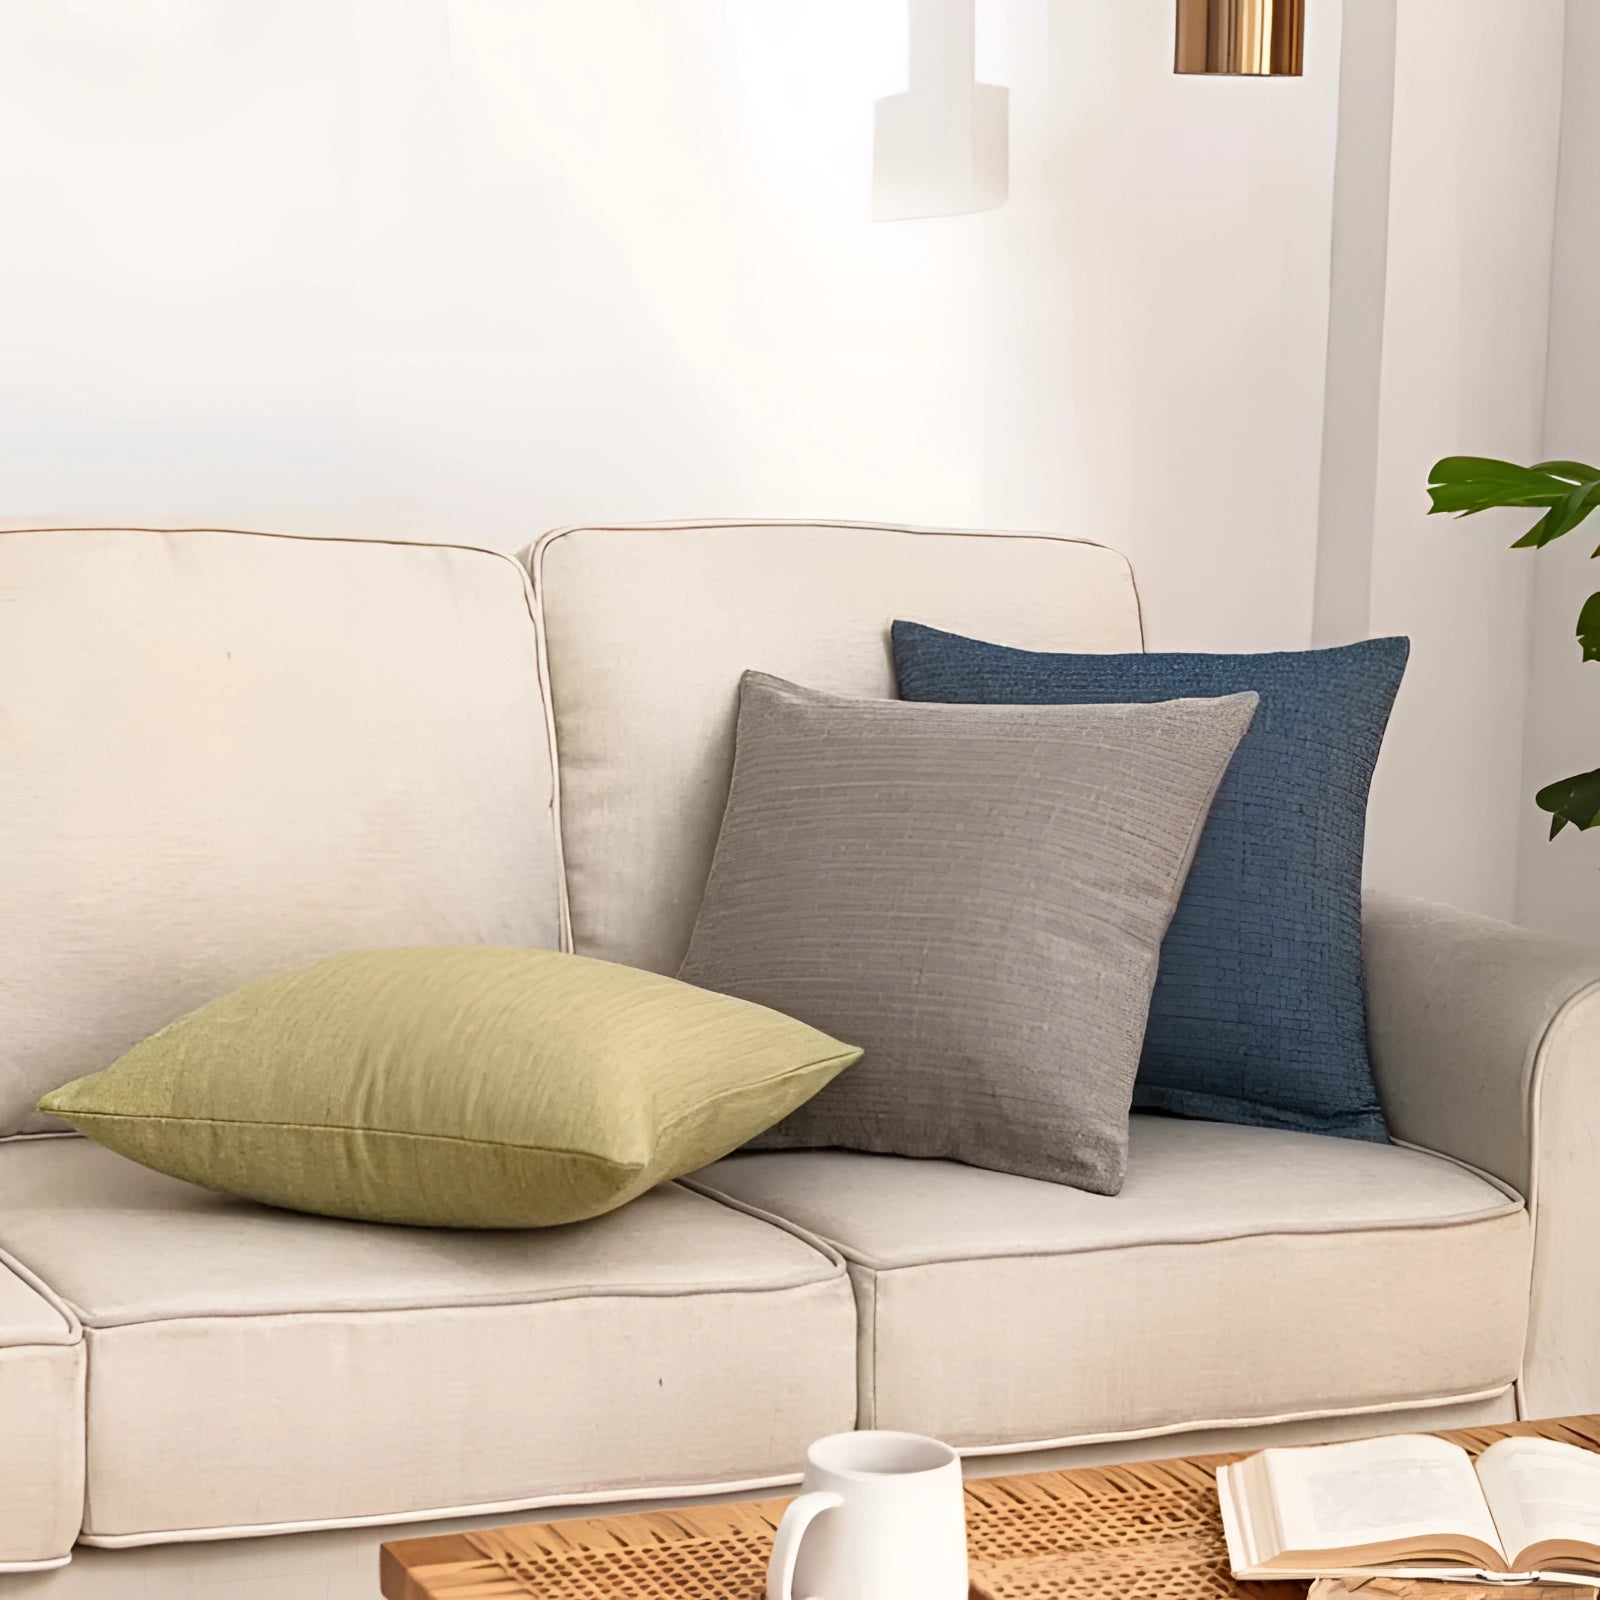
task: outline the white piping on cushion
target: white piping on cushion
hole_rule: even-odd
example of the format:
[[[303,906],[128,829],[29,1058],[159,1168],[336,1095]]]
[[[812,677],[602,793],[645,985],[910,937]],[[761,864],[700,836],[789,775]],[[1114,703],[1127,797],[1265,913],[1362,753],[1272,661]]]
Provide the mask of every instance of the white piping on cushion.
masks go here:
[[[1382,1416],[1387,1414],[1487,1401],[1504,1395],[1514,1388],[1514,1381],[1479,1391],[1333,1408],[1296,1411],[1265,1416],[1245,1417],[1159,1425],[1149,1428],[1069,1436],[1054,1439],[997,1445],[953,1446],[961,1456],[1004,1455],[1228,1429],[1260,1428],[1296,1422],[1365,1415]]]
[[[1433,1230],[1477,1226],[1518,1214],[1525,1209],[1522,1199],[1498,1183],[1494,1186],[1506,1193],[1507,1203],[1497,1208],[1423,1220],[1404,1217],[1345,1227],[1309,1225],[1302,1227],[1276,1226],[1219,1231],[1178,1238],[1143,1238],[1080,1247],[1007,1249],[1003,1247],[976,1249],[958,1254],[930,1254],[914,1259],[884,1261],[851,1249],[837,1241],[826,1241],[850,1263],[875,1272],[885,1273],[991,1260],[1042,1259],[1058,1260],[1115,1252],[1208,1245],[1258,1238],[1345,1238],[1377,1233]],[[711,1199],[721,1201],[770,1223],[793,1227],[777,1215],[761,1210],[698,1180],[682,1179],[677,1181]],[[807,1240],[812,1236],[798,1229]]]
[[[4,1249],[0,1247],[0,1268],[10,1272],[27,1286],[63,1320],[67,1337],[57,1340],[32,1340],[25,1346],[0,1343],[0,1349],[31,1348],[71,1348],[84,1343],[84,1327],[74,1308],[60,1296],[35,1272]]]
[[[261,1537],[335,1529],[370,1527],[509,1513],[545,1508],[685,1497],[737,1494],[798,1483],[800,1472],[772,1476],[683,1486],[672,1485],[598,1489],[432,1509],[409,1509],[350,1518],[338,1518],[172,1530],[117,1535],[81,1534],[79,1544],[114,1549],[169,1543],[190,1543]]]
[[[152,533],[161,535],[202,533],[291,540],[312,543],[366,544],[401,548],[450,549],[489,555],[519,567],[521,563],[513,552],[471,542],[430,537],[410,538],[352,534],[309,533],[199,525],[158,527],[145,525],[101,523],[95,524],[17,527],[0,528],[0,538],[23,534],[118,533]]]
[[[1415,1142],[1391,1137],[1389,1141],[1391,1145],[1443,1160],[1471,1174],[1502,1193],[1519,1208],[1532,1208],[1518,1190],[1497,1176],[1458,1157]],[[1485,1216],[1502,1214],[1485,1212]]]
[[[839,1274],[845,1274],[851,1260],[840,1246],[790,1219],[764,1209],[712,1187],[691,1174],[672,1180],[673,1186],[683,1188],[711,1202],[764,1223],[797,1239],[835,1265]]]
[[[86,1323],[89,1335],[108,1335],[120,1329],[167,1324],[197,1324],[254,1321],[292,1322],[307,1319],[425,1316],[463,1311],[520,1310],[585,1301],[657,1299],[684,1300],[729,1296],[796,1294],[833,1283],[846,1275],[845,1264],[829,1251],[817,1270],[808,1276],[795,1276],[787,1280],[738,1284],[690,1283],[678,1285],[622,1285],[614,1287],[571,1286],[519,1293],[508,1297],[446,1297],[433,1300],[418,1299],[357,1305],[332,1303],[312,1309],[274,1308],[235,1310],[194,1310],[158,1311]]]
[[[201,1542],[345,1528],[354,1528],[500,1514],[550,1507],[744,1493],[794,1484],[800,1480],[799,1472],[715,1483],[604,1489],[426,1510],[408,1510],[351,1518],[162,1531],[116,1535],[81,1535],[79,1543],[104,1548],[128,1548],[153,1544]],[[1293,1412],[1264,1417],[1208,1420],[1144,1429],[996,1445],[955,1446],[961,1457],[998,1456],[1232,1428],[1249,1428],[1309,1420],[1421,1410],[1497,1398],[1513,1387],[1508,1384],[1488,1390],[1367,1406]]]

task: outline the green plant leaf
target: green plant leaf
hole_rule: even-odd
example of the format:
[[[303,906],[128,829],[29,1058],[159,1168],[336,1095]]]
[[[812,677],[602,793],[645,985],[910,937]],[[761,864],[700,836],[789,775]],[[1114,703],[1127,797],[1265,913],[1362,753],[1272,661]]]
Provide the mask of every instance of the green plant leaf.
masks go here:
[[[1443,458],[1436,463],[1430,474],[1430,482],[1515,480],[1533,475],[1536,470],[1504,459],[1462,455]]]
[[[1596,479],[1600,479],[1600,469],[1584,463],[1573,461],[1555,460],[1535,464],[1532,470],[1566,478],[1575,483]]]
[[[1600,825],[1600,768],[1592,771],[1555,782],[1541,789],[1535,797],[1539,808],[1553,815],[1549,838],[1554,840],[1568,824],[1585,831]]]
[[[1544,514],[1511,548],[1540,548],[1580,526],[1600,505],[1600,469],[1576,460],[1549,460],[1527,467],[1494,458],[1458,456],[1441,459],[1429,475],[1431,514],[1452,513],[1466,517],[1494,507],[1543,508]],[[1568,825],[1584,830],[1600,827],[1600,768],[1546,785],[1536,795],[1536,804],[1551,815],[1550,839],[1556,838]],[[1597,591],[1584,603],[1575,631],[1584,662],[1600,661],[1600,595]]]
[[[1429,491],[1432,501],[1432,513],[1457,513],[1468,516],[1487,509],[1511,506],[1531,506],[1556,507],[1574,491],[1574,481],[1555,472],[1520,466],[1515,463],[1485,457],[1447,457],[1436,463],[1430,474]]]
[[[1470,515],[1483,510],[1502,507],[1525,506],[1555,507],[1568,497],[1572,486],[1562,481],[1549,479],[1553,486],[1535,491],[1512,492],[1501,486],[1487,487],[1480,483],[1455,482],[1432,485],[1428,491],[1432,500],[1431,514],[1450,513]]]
[[[1523,488],[1536,490],[1551,487],[1560,487],[1563,480],[1559,472],[1539,467],[1526,467],[1514,462],[1492,458],[1458,456],[1444,458],[1436,463],[1429,476],[1429,483],[1469,483],[1482,485],[1486,488],[1500,486],[1516,491]]]
[[[1594,482],[1581,485],[1571,490],[1560,505],[1554,507],[1525,535],[1513,543],[1512,548],[1539,548],[1566,534],[1583,522],[1600,502],[1600,478]]]
[[[1587,662],[1600,660],[1600,591],[1589,597],[1582,608],[1576,627],[1576,634],[1582,650],[1582,661]]]

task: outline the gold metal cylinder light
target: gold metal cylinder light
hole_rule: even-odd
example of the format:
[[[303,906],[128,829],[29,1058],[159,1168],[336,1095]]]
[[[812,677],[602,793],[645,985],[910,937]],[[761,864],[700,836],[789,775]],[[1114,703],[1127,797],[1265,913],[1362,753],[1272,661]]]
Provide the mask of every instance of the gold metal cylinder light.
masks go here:
[[[1177,0],[1176,73],[1189,74],[1272,76],[1300,76],[1303,71],[1305,19],[1305,0]]]

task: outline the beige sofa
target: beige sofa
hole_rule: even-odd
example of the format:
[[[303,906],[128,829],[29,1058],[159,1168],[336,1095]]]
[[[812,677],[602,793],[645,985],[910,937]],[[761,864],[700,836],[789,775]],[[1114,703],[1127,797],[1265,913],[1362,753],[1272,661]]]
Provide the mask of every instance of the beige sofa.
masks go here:
[[[1398,1146],[1136,1117],[1127,1189],[1115,1200],[954,1165],[825,1152],[734,1157],[605,1219],[548,1233],[468,1235],[383,1228],[276,1212],[169,1181],[55,1129],[29,1110],[28,1082],[93,1070],[163,1021],[251,976],[349,947],[466,941],[561,946],[670,972],[683,949],[714,840],[729,766],[735,682],[746,666],[848,694],[892,693],[885,628],[897,614],[1030,647],[1133,650],[1143,643],[1134,579],[1121,556],[1081,540],[846,525],[762,523],[561,530],[518,559],[468,545],[309,539],[224,531],[60,530],[0,534],[0,1125],[26,1129],[0,1145],[0,1572],[22,1600],[153,1595],[369,1596],[379,1537],[543,1507],[745,1490],[791,1481],[810,1437],[860,1422],[941,1434],[989,1472],[1041,1451],[1085,1459],[1600,1408],[1592,1229],[1600,1215],[1600,958],[1442,908],[1376,901],[1369,912],[1372,1044]]]

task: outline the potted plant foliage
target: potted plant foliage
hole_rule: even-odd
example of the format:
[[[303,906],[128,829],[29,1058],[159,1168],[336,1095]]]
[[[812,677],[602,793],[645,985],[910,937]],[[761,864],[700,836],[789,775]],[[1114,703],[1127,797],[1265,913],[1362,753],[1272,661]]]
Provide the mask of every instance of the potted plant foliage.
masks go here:
[[[1539,549],[1578,527],[1600,504],[1600,469],[1575,461],[1545,461],[1529,467],[1491,458],[1461,456],[1442,459],[1431,471],[1429,486],[1433,514],[1453,513],[1463,517],[1500,507],[1539,509],[1542,513],[1536,524],[1511,547]],[[1550,833],[1552,840],[1569,824],[1583,830],[1600,826],[1600,772],[1600,768],[1548,784],[1536,793],[1536,805],[1553,816]],[[1600,660],[1600,592],[1585,601],[1577,621],[1576,634],[1584,662]]]

